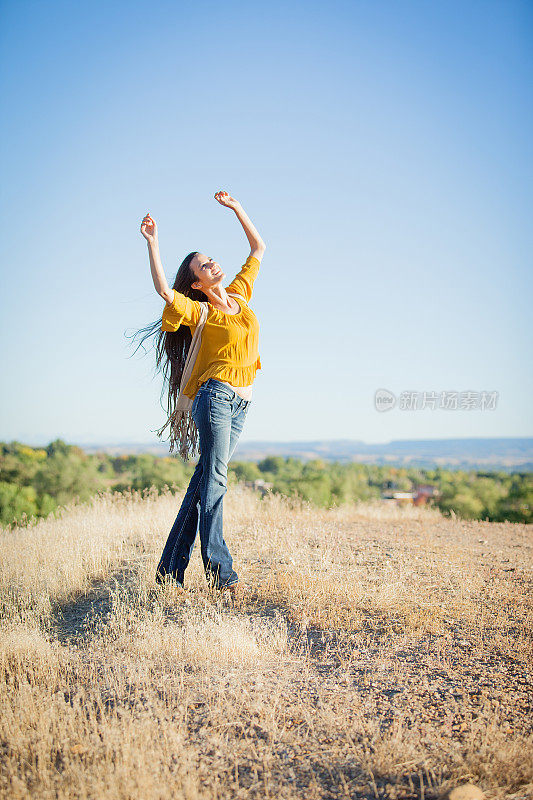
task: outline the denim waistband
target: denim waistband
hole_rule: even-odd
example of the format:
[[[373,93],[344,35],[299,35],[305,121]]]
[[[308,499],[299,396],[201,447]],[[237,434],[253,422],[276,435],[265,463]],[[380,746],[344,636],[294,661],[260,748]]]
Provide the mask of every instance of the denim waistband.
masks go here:
[[[201,389],[212,387],[227,392],[229,399],[233,400],[235,399],[244,400],[244,398],[232,389],[225,383],[221,381],[214,378],[210,378],[200,386],[200,390]]]

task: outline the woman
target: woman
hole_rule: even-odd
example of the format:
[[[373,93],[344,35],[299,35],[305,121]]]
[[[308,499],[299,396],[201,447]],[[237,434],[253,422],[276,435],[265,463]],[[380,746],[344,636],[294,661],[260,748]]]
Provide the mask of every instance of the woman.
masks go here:
[[[156,291],[166,302],[162,317],[150,329],[157,325],[160,335],[157,356],[157,367],[166,358],[166,368],[170,367],[169,390],[169,409],[179,390],[192,399],[191,415],[198,431],[200,456],[178,514],[169,535],[156,571],[156,581],[163,584],[169,575],[183,588],[184,572],[189,562],[198,529],[200,534],[202,560],[207,580],[215,589],[229,589],[234,600],[242,600],[244,592],[223,535],[223,499],[227,489],[227,466],[237,444],[251,401],[252,386],[257,369],[261,368],[258,346],[259,322],[248,304],[266,246],[239,202],[222,190],[213,195],[220,204],[233,210],[243,227],[251,248],[250,255],[230,285],[223,288],[224,273],[216,261],[197,251],[190,253],[180,265],[172,290],[168,285],[159,254],[157,225],[148,213],[141,222],[141,232],[147,241],[152,275]],[[201,318],[202,302],[207,301],[207,316],[193,369],[185,386],[180,387],[185,362],[194,331]],[[239,294],[238,300],[229,293]]]

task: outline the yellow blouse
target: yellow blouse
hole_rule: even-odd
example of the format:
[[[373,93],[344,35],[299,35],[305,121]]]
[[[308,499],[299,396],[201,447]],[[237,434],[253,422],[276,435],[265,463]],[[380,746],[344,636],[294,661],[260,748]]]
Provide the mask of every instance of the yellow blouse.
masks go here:
[[[257,370],[262,367],[258,351],[259,323],[254,313],[248,305],[252,295],[252,288],[260,266],[260,260],[250,255],[226,291],[242,294],[246,298],[246,302],[239,298],[235,298],[241,309],[235,314],[229,314],[215,308],[208,302],[208,315],[202,332],[201,343],[193,370],[184,392],[188,397],[193,398],[202,384],[210,378],[217,378],[239,387],[249,386],[253,383]],[[189,326],[193,335],[200,318],[200,301],[196,301],[173,289],[174,295],[173,303],[165,305],[162,317],[162,331],[176,331],[181,324]]]

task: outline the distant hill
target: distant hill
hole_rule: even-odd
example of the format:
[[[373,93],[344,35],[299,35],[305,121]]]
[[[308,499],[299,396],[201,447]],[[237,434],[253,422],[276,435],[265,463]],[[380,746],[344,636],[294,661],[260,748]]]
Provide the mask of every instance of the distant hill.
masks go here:
[[[352,462],[405,466],[460,468],[469,469],[493,469],[533,471],[533,438],[503,438],[473,438],[406,440],[395,440],[385,443],[373,444],[358,440],[313,440],[300,442],[280,441],[242,441],[237,446],[233,460],[259,460],[271,455],[290,456],[304,460],[320,458],[329,461]],[[78,444],[87,452],[105,451],[111,455],[149,453],[156,455],[169,455],[167,442],[86,445]]]

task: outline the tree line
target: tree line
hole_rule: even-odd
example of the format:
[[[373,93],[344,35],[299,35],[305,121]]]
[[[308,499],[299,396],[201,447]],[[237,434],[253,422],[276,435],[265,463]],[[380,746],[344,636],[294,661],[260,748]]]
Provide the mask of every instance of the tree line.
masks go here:
[[[325,507],[380,499],[384,490],[392,485],[399,491],[411,492],[423,484],[436,487],[439,495],[431,502],[447,516],[453,511],[458,517],[500,522],[505,521],[528,523],[532,521],[533,487],[532,472],[519,472],[434,469],[353,463],[327,462],[320,459],[305,461],[292,457],[270,456],[255,462],[232,461],[228,468],[228,485],[243,481],[251,482],[261,479],[271,485],[271,491],[290,496],[296,495],[316,505]],[[176,491],[186,487],[194,470],[194,464],[186,464],[174,456],[161,457],[148,454],[111,456],[103,452],[88,454],[81,448],[57,438],[46,447],[35,448],[16,441],[0,443],[0,525],[24,524],[32,518],[45,517],[75,499],[83,503],[100,491],[144,490],[154,487],[161,492],[166,486]]]

